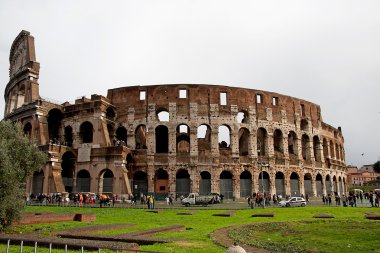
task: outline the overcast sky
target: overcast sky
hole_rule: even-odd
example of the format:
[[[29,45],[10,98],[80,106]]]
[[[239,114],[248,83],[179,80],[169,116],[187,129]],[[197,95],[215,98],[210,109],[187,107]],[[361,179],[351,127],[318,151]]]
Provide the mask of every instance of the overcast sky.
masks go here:
[[[11,44],[21,30],[28,30],[35,38],[37,61],[41,64],[39,84],[42,97],[58,102],[73,102],[76,98],[93,94],[107,95],[107,89],[132,85],[148,85],[172,83],[190,83],[213,84],[244,87],[276,92],[304,99],[321,105],[323,121],[335,127],[341,126],[345,140],[346,162],[353,165],[371,164],[380,159],[380,1],[319,0],[313,1],[255,1],[191,0],[143,1],[88,1],[68,0],[64,1],[42,0],[34,1],[0,0],[0,82],[3,91],[9,80],[9,55]],[[1,116],[4,111],[4,99],[0,101]]]

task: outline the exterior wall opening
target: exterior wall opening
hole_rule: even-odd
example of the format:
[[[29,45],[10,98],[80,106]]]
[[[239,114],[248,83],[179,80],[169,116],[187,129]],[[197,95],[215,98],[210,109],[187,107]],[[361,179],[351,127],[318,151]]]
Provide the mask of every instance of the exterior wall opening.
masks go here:
[[[250,136],[248,129],[244,128],[241,128],[239,131],[239,155],[242,156],[248,156],[249,152]]]
[[[90,175],[88,171],[86,170],[80,170],[77,175],[76,192],[90,192]]]
[[[188,195],[190,192],[190,176],[187,170],[181,169],[177,172],[176,177],[176,193],[180,196],[188,196]]]
[[[48,122],[49,140],[50,140],[54,143],[56,143],[60,142],[60,138],[59,131],[61,126],[61,122],[63,118],[63,116],[62,112],[58,109],[53,109],[49,111],[47,120]]]
[[[133,189],[134,193],[138,195],[139,197],[141,193],[142,193],[146,195],[148,192],[148,178],[146,173],[142,171],[138,171],[134,173],[133,177],[133,181],[132,186],[133,184]]]
[[[160,126],[156,127],[155,131],[156,143],[156,153],[168,153],[168,149],[169,139],[168,141],[169,135],[168,127],[161,125]]]
[[[248,197],[252,195],[252,176],[250,172],[246,170],[240,174],[240,197],[244,198]]]
[[[154,187],[155,193],[165,193],[169,192],[168,184],[169,182],[169,176],[166,170],[160,168],[155,172],[154,183]]]
[[[310,173],[306,173],[304,176],[304,189],[305,195],[308,194],[306,195],[311,196],[313,195],[312,184],[312,177]]]
[[[38,172],[34,172],[33,176],[32,187],[32,193],[36,196],[38,196],[38,194],[42,194],[43,192],[43,188],[44,174],[42,170]]]
[[[285,177],[283,173],[281,172],[277,172],[275,176],[275,177],[276,195],[282,198],[286,197],[285,188]]]
[[[65,186],[65,191],[71,193],[73,190],[73,180],[75,169],[75,163],[76,159],[73,153],[69,151],[63,154],[62,159],[61,166],[62,170],[61,174],[64,186]]]
[[[300,190],[299,181],[299,177],[297,173],[293,172],[290,177],[290,184],[291,192],[291,196],[300,196]]]
[[[94,132],[93,126],[90,122],[86,121],[82,123],[80,127],[80,135],[83,143],[92,143],[93,141],[93,130]]]
[[[189,153],[190,151],[190,130],[188,126],[183,124],[182,124],[178,126],[177,125],[176,148],[177,153]]]
[[[322,176],[318,173],[316,177],[316,184],[317,196],[322,196],[323,194],[323,183]]]
[[[71,126],[66,126],[64,130],[65,134],[64,139],[65,137],[65,141],[64,145],[70,147],[72,147],[73,143],[73,130]]]
[[[223,196],[227,199],[231,199],[234,197],[233,186],[233,176],[231,172],[227,171],[223,171],[220,175],[220,194],[225,195]]]
[[[202,171],[200,174],[201,178],[199,188],[199,193],[202,195],[206,195],[211,193],[211,175],[210,173],[206,171]]]
[[[116,131],[116,141],[119,141],[126,146],[128,144],[127,141],[127,131],[125,127],[121,126],[119,126]]]
[[[113,180],[114,176],[112,171],[108,169],[104,169],[99,175],[99,193],[112,193],[113,191]]]
[[[147,149],[146,142],[146,126],[144,125],[140,125],[136,128],[135,135],[135,148],[138,149]]]
[[[264,192],[262,193],[269,194],[270,192],[270,177],[268,173],[269,172],[263,171],[262,170],[259,174],[258,180],[259,184],[259,192]]]

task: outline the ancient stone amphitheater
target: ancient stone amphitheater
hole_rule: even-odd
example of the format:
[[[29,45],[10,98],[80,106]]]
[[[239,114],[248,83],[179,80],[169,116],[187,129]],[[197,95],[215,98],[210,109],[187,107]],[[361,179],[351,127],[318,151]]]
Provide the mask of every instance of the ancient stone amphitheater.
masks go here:
[[[6,103],[4,119],[22,122],[25,134],[43,150],[49,154],[49,159],[43,169],[27,182],[27,193],[79,192],[112,193],[120,195],[147,193],[185,195],[190,192],[198,192],[202,194],[221,193],[227,198],[244,198],[255,192],[265,192],[271,195],[301,195],[318,196],[331,193],[344,194],[346,187],[346,172],[343,134],[340,127],[335,128],[323,122],[319,105],[297,98],[267,91],[218,85],[190,84],[172,84],[122,87],[108,90],[107,96],[93,95],[89,98],[77,99],[74,104],[67,103],[59,104],[46,100],[39,95],[39,64],[36,60],[33,36],[22,30],[13,43],[10,54],[10,80],[6,87],[4,96]]]

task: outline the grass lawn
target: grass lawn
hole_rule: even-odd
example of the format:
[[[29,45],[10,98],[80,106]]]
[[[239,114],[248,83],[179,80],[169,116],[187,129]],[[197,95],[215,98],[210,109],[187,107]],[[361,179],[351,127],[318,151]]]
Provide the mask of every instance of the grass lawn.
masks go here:
[[[235,211],[233,215],[229,217],[213,216],[213,214],[223,213],[228,210],[197,210],[192,208],[186,209],[163,209],[156,213],[149,212],[145,209],[119,208],[88,208],[46,207],[28,206],[24,211],[39,212],[55,212],[96,213],[96,222],[89,223],[71,222],[64,222],[17,226],[7,232],[18,233],[25,233],[37,230],[47,235],[52,231],[69,228],[117,223],[127,223],[136,225],[120,229],[100,232],[102,234],[119,234],[175,225],[184,225],[186,230],[160,233],[155,237],[171,239],[175,242],[140,246],[141,250],[161,252],[226,252],[225,248],[214,244],[209,237],[210,233],[220,228],[241,224],[241,228],[230,230],[229,236],[240,243],[243,243],[258,247],[285,252],[380,252],[380,221],[365,219],[365,212],[374,212],[380,215],[380,209],[363,207],[352,208],[348,207],[323,207],[285,208],[247,209]],[[313,216],[322,213],[327,213],[333,215],[334,219],[323,219],[313,218]],[[250,217],[254,214],[269,212],[274,213],[275,217]],[[191,211],[193,215],[177,215],[178,212]],[[0,245],[0,251],[4,252],[4,245]]]

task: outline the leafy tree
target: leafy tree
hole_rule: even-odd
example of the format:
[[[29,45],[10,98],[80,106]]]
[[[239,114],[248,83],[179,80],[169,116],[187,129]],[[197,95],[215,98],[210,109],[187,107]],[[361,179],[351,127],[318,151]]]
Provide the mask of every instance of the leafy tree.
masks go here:
[[[19,219],[23,205],[24,186],[27,179],[29,177],[36,171],[40,170],[47,159],[47,155],[39,150],[24,135],[20,124],[14,124],[8,121],[1,121],[0,124],[0,230],[2,230],[11,224],[15,220]]]
[[[378,161],[373,165],[375,172],[380,173],[380,161]]]

